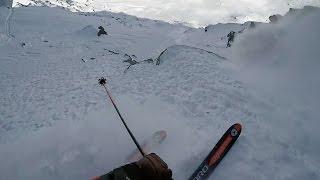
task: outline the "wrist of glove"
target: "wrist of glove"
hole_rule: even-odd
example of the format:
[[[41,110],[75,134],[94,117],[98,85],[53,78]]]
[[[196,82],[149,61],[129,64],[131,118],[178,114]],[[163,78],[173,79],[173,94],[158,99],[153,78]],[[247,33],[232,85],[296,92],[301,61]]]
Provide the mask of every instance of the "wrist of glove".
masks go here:
[[[166,163],[158,156],[154,153],[145,156],[140,160],[136,162],[125,165],[119,168],[115,169],[107,174],[97,177],[92,178],[92,180],[128,180],[126,179],[135,180],[172,180],[172,172],[168,167]]]
[[[168,167],[166,163],[157,155],[154,153],[150,153],[152,154],[147,155],[140,160],[134,163],[138,166],[140,173],[142,179],[143,177],[143,180],[151,180],[149,179],[158,180],[172,180],[172,172]]]

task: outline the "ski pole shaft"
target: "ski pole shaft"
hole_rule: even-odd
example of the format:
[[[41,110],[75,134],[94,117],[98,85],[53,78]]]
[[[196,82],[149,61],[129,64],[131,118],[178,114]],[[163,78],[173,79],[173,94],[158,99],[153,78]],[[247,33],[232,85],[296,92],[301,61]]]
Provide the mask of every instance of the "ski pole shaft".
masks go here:
[[[125,127],[131,138],[134,142],[138,149],[142,155],[143,156],[145,156],[145,154],[143,150],[136,139],[131,131],[127,125],[120,112],[116,104],[111,95],[111,94],[106,86],[106,80],[103,78],[102,78],[99,80],[100,86],[101,84],[104,88],[110,100],[114,107],[117,112],[117,113]]]

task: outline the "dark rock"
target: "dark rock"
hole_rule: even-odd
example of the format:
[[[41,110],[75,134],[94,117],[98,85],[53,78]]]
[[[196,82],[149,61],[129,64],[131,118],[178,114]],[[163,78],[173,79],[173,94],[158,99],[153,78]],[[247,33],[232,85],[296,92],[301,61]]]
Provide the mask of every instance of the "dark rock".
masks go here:
[[[231,44],[234,40],[235,36],[235,32],[233,31],[229,32],[230,33],[226,36],[228,37],[227,47],[231,47]]]
[[[250,22],[249,28],[255,28],[255,26],[256,26],[254,22]]]
[[[151,58],[147,59],[142,61],[148,63],[153,63],[154,60]]]
[[[269,17],[270,22],[273,23],[277,23],[278,21],[282,16],[277,14],[278,15],[273,15]]]
[[[100,26],[98,27],[99,31],[97,35],[99,36],[104,35],[109,35],[107,33],[102,26]]]

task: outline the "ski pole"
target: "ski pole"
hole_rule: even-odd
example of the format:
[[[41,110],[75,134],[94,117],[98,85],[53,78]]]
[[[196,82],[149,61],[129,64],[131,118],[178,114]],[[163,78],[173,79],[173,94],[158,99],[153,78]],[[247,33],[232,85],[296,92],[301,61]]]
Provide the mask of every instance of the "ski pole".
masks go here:
[[[124,120],[114,100],[112,99],[111,94],[108,89],[106,85],[106,79],[103,77],[99,79],[99,84],[104,87],[105,90],[116,111],[125,127],[130,136],[134,142],[138,149],[142,155],[143,156],[145,156],[145,154],[143,150],[136,139],[131,131]]]

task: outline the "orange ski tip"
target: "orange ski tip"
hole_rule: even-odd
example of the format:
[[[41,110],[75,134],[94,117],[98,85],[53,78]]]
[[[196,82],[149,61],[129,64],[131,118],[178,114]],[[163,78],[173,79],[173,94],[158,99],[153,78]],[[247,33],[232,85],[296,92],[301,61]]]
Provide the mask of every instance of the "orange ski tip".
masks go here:
[[[162,130],[155,132],[153,136],[153,139],[157,141],[159,143],[161,143],[167,136],[167,134],[165,130]]]
[[[167,134],[168,133],[164,130],[160,130],[162,131],[159,131],[159,133],[162,138],[166,138]]]
[[[91,180],[100,180],[100,176],[96,176],[96,177],[91,178]]]
[[[234,125],[234,126],[237,131],[241,131],[242,127],[241,124],[237,123],[235,124]]]

